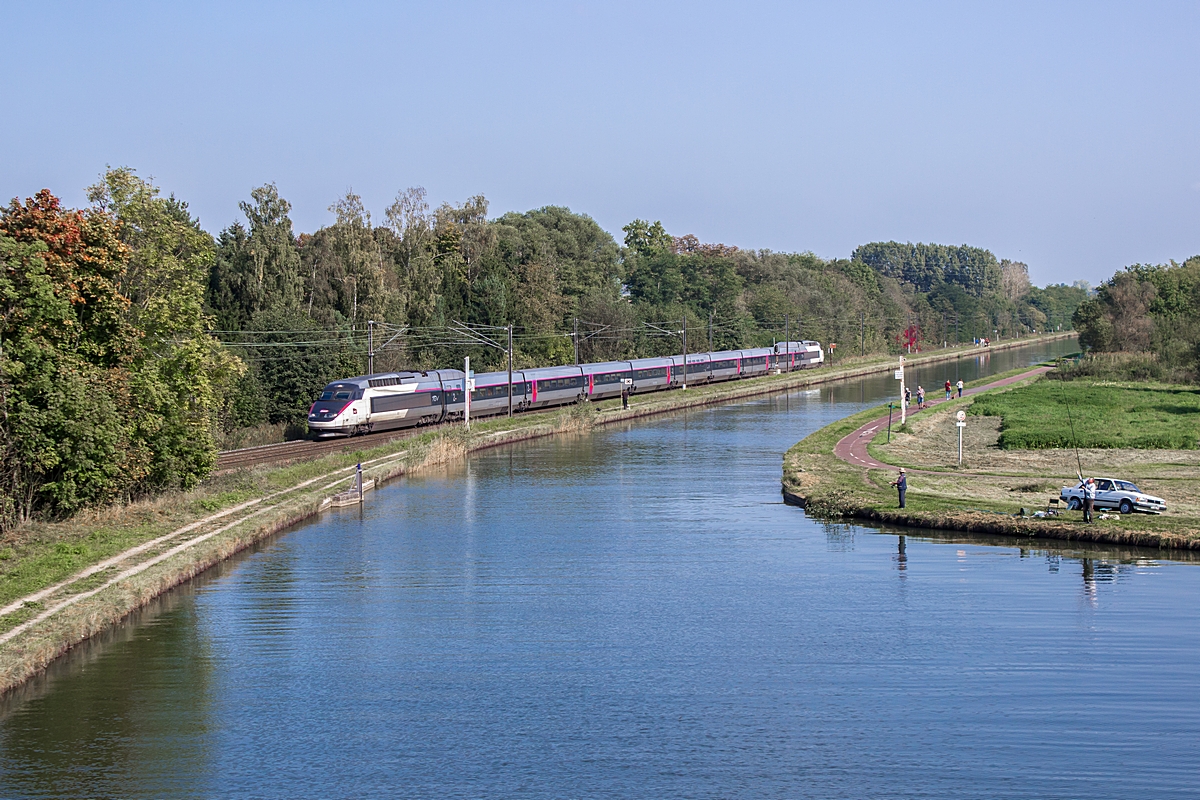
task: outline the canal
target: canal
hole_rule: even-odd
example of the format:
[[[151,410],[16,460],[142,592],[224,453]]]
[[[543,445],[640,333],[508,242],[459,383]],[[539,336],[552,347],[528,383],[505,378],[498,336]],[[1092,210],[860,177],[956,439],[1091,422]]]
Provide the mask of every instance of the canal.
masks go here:
[[[1200,790],[1200,707],[1194,675],[1200,660],[1200,566],[1144,552],[978,541],[815,521],[779,500],[781,453],[808,432],[887,397],[897,387],[890,374],[486,452],[461,465],[396,483],[375,493],[364,508],[332,513],[283,534],[166,595],[102,638],[79,648],[0,705],[0,797],[931,797],[1194,797]],[[1071,350],[1069,341],[910,371],[909,380],[935,393],[946,377],[972,379]]]

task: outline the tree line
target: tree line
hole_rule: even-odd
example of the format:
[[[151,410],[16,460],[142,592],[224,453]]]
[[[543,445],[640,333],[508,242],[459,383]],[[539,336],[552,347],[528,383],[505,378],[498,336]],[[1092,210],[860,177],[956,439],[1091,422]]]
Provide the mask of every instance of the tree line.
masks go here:
[[[660,223],[635,220],[624,227],[621,243],[588,216],[553,206],[490,218],[484,196],[433,207],[420,187],[402,190],[377,219],[351,191],[330,206],[333,222],[309,234],[294,231],[290,205],[273,184],[256,187],[240,205],[241,219],[210,235],[182,202],[125,168],[109,170],[89,192],[89,208],[68,210],[47,190],[0,210],[0,314],[0,441],[1,525],[194,485],[211,471],[223,433],[264,423],[302,424],[313,396],[329,380],[366,372],[370,346],[376,371],[460,366],[465,355],[479,371],[504,367],[510,325],[516,367],[679,353],[685,328],[691,351],[768,345],[787,336],[839,343],[839,354],[897,352],[914,343],[923,346],[1067,326],[1087,291],[1079,286],[1031,287],[1026,267],[977,248],[889,242],[862,245],[847,260],[745,249],[669,234]]]
[[[1083,347],[1094,352],[1143,354],[1154,363],[1126,365],[1149,377],[1170,378],[1193,383],[1200,374],[1200,256],[1194,256],[1181,263],[1171,262],[1159,265],[1131,265],[1100,286],[1093,297],[1080,305],[1073,316]]]

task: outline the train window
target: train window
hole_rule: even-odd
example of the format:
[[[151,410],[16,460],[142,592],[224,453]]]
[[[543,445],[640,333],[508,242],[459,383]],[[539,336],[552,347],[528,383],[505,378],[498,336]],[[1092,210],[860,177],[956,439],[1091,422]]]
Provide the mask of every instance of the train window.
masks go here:
[[[371,398],[371,413],[377,413],[428,406],[431,402],[437,403],[434,395],[427,392],[416,392],[412,393],[384,395]]]
[[[319,399],[323,401],[328,401],[334,399],[334,393],[331,391],[323,391],[321,394]]]
[[[351,398],[351,393],[347,391],[339,391],[334,394],[334,399],[341,400],[347,400]]]
[[[507,397],[507,384],[497,385],[477,389],[472,392],[472,400],[482,400],[500,397]]]
[[[568,390],[585,386],[584,377],[580,376],[579,377],[561,378],[539,381],[539,388],[544,391]]]

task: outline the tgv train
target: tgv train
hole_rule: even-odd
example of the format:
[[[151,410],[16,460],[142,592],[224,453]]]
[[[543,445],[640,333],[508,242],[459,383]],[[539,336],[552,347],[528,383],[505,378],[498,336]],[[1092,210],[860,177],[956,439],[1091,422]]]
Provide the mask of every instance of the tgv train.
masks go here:
[[[700,384],[766,375],[773,370],[787,371],[820,366],[825,357],[818,341],[780,342],[770,348],[687,354],[685,368],[683,355],[556,367],[514,370],[510,385],[508,371],[477,374],[470,401],[470,413],[473,417],[508,413],[510,390],[514,412],[619,396],[626,385],[633,394],[676,388],[684,384]],[[309,430],[320,435],[350,435],[462,419],[466,408],[463,371],[446,369],[421,372],[396,372],[352,377],[328,384],[307,414]]]

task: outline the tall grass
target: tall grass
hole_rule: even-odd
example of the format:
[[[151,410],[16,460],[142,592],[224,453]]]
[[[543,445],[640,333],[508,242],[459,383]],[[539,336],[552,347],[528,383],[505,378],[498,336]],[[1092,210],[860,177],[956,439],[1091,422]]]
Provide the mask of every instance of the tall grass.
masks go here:
[[[1074,358],[1061,359],[1057,370],[1047,375],[1048,379],[1062,381],[1091,380],[1122,381],[1153,381],[1163,383],[1192,383],[1197,376],[1189,369],[1164,365],[1155,353],[1143,352],[1133,353],[1125,352],[1082,354]]]

